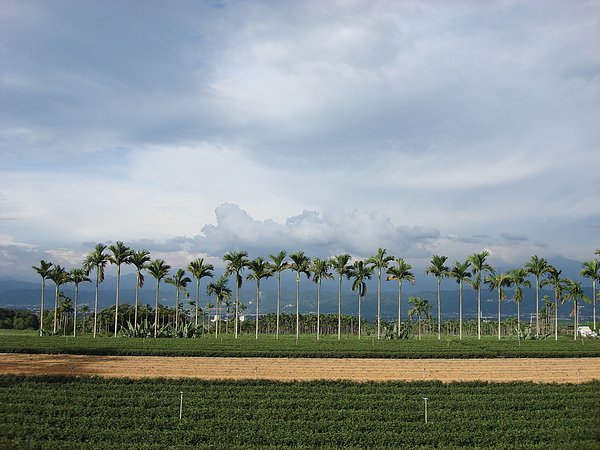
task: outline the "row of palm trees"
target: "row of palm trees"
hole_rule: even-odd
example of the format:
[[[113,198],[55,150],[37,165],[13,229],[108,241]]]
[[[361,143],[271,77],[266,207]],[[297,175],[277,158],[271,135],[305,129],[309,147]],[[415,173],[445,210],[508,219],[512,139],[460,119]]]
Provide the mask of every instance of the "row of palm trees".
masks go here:
[[[206,294],[217,297],[217,308],[232,295],[227,283],[230,277],[235,275],[234,334],[237,339],[239,332],[239,293],[243,283],[244,271],[250,271],[245,278],[256,282],[256,335],[258,339],[260,302],[260,280],[277,276],[276,337],[280,334],[281,273],[287,269],[296,273],[296,338],[300,331],[299,299],[301,275],[311,278],[317,287],[317,340],[320,336],[320,298],[322,281],[338,277],[338,339],[341,339],[341,306],[342,278],[352,279],[351,289],[358,296],[358,333],[360,338],[361,305],[367,290],[367,282],[376,272],[377,280],[377,338],[381,339],[381,280],[385,270],[386,280],[398,282],[397,319],[401,323],[402,288],[404,282],[416,283],[412,267],[403,259],[388,254],[386,249],[379,248],[376,254],[366,259],[353,261],[350,254],[340,254],[327,259],[309,258],[301,251],[289,254],[285,251],[269,255],[270,262],[261,257],[250,260],[246,251],[233,251],[222,256],[226,266],[225,274],[206,286]],[[547,260],[535,255],[521,267],[504,273],[498,272],[487,263],[488,251],[471,254],[465,261],[455,261],[453,268],[447,267],[447,256],[434,255],[424,273],[437,278],[437,323],[438,339],[441,339],[441,286],[443,278],[452,278],[459,284],[459,336],[462,340],[462,305],[463,283],[467,284],[477,291],[478,338],[481,339],[481,288],[484,283],[498,294],[498,327],[500,339],[500,325],[501,303],[506,298],[505,287],[514,287],[514,299],[517,304],[517,320],[520,328],[520,303],[523,299],[523,287],[531,287],[530,275],[534,277],[536,294],[536,336],[540,335],[539,312],[539,288],[546,285],[554,287],[555,322],[558,317],[558,303],[572,299],[574,306],[575,337],[577,336],[578,300],[588,301],[580,282],[560,277],[562,272],[549,264]],[[119,241],[109,246],[99,243],[86,257],[81,268],[69,270],[42,260],[38,266],[31,266],[42,278],[40,324],[43,324],[45,279],[51,279],[56,285],[53,332],[57,332],[57,315],[60,286],[69,282],[75,284],[74,314],[76,318],[80,283],[91,281],[89,275],[95,272],[95,292],[93,336],[97,335],[98,292],[108,264],[117,265],[117,276],[114,335],[117,336],[121,265],[133,265],[136,269],[135,312],[134,323],[137,323],[139,291],[144,282],[144,272],[148,273],[156,280],[155,311],[157,316],[161,280],[176,288],[176,314],[179,310],[180,295],[190,296],[186,286],[192,281],[183,269],[178,269],[171,277],[167,277],[171,268],[163,259],[152,260],[147,250],[135,251]],[[196,281],[195,308],[195,326],[197,326],[201,279],[213,277],[214,266],[199,258],[188,264],[187,269]],[[593,325],[596,329],[596,282],[600,280],[600,260],[592,259],[582,264],[581,275],[592,280]],[[156,337],[158,319],[155,315],[154,332]],[[558,327],[555,323],[555,338],[558,339]],[[175,317],[175,328],[179,327],[179,318]],[[595,255],[600,256],[600,248]]]

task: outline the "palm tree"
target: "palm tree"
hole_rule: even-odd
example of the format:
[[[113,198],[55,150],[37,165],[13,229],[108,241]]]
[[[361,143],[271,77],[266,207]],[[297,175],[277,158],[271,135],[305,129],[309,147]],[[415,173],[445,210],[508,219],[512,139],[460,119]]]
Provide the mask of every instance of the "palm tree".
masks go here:
[[[180,300],[180,292],[182,292],[186,295],[188,294],[186,288],[187,284],[191,282],[191,279],[185,275],[185,271],[182,269],[178,269],[175,274],[171,277],[165,279],[165,282],[172,285],[176,288],[175,320],[175,331],[178,331],[179,322]]]
[[[582,270],[580,271],[580,275],[586,278],[590,278],[592,282],[592,295],[593,317],[593,327],[596,331],[596,282],[600,280],[600,261],[596,259],[593,259],[582,263]]]
[[[370,280],[374,270],[374,267],[367,264],[363,261],[355,261],[353,265],[349,267],[347,274],[348,279],[354,278],[352,285],[352,290],[358,293],[358,338],[361,339],[361,306],[363,297],[367,294],[367,287],[366,280]]]
[[[155,312],[154,329],[154,337],[157,338],[159,307],[159,295],[160,281],[165,277],[166,277],[171,267],[167,264],[161,259],[156,259],[148,264],[146,269],[156,280]]]
[[[539,296],[540,280],[540,276],[548,272],[550,266],[545,258],[540,258],[536,255],[533,255],[529,261],[525,263],[525,270],[530,274],[534,275],[536,282],[536,337],[538,337],[540,332],[539,323]]]
[[[90,278],[87,276],[86,271],[82,268],[76,268],[71,270],[70,275],[70,279],[75,285],[74,310],[73,336],[76,336],[77,315],[77,311],[79,292],[79,284],[86,282],[91,282]]]
[[[415,283],[415,279],[414,274],[409,270],[413,267],[402,258],[395,258],[397,266],[390,267],[386,272],[388,275],[386,279],[388,281],[394,280],[398,282],[398,308],[397,331],[398,335],[400,334],[401,312],[402,288],[403,281],[410,281],[413,286]]]
[[[566,282],[566,289],[565,300],[573,300],[573,309],[572,314],[574,318],[574,339],[577,339],[578,331],[578,326],[579,322],[578,317],[579,316],[578,309],[578,300],[582,299],[583,300],[589,303],[590,299],[585,295],[582,287],[581,282],[575,281],[568,279]]]
[[[271,265],[272,269],[277,275],[277,291],[276,314],[276,338],[279,339],[280,323],[280,296],[281,274],[283,271],[289,268],[289,264],[285,260],[287,256],[286,251],[282,250],[277,254],[270,254],[269,257],[273,261]]]
[[[290,269],[296,272],[296,339],[300,338],[299,337],[299,294],[300,278],[300,274],[303,273],[310,279],[310,259],[304,255],[304,252],[296,252],[289,255],[292,261],[290,264]]]
[[[41,295],[40,318],[40,326],[39,333],[41,337],[43,333],[43,322],[44,304],[45,282],[50,276],[53,265],[51,262],[46,262],[45,260],[41,260],[39,266],[40,267],[32,266],[32,268],[42,277]]]
[[[120,282],[121,264],[130,264],[130,259],[132,254],[132,250],[126,246],[121,241],[117,241],[114,245],[110,245],[108,248],[113,254],[109,257],[111,263],[117,265],[117,282],[116,289],[115,312],[114,337],[117,337],[118,319],[119,295],[120,293]]]
[[[141,272],[147,268],[147,264],[151,261],[150,252],[146,250],[142,250],[140,251],[133,251],[130,258],[130,263],[136,267],[136,285],[135,296],[134,319],[134,325],[137,326],[138,320],[138,310],[139,290],[143,287],[144,279],[144,274]]]
[[[438,320],[438,339],[441,339],[441,281],[443,277],[447,277],[449,274],[449,268],[444,265],[448,258],[445,256],[433,255],[432,257],[430,266],[426,268],[425,273],[429,275],[434,275],[437,279],[437,298]]]
[[[243,277],[242,279],[241,272],[248,266],[247,252],[243,251],[235,251],[227,253],[223,256],[223,260],[227,263],[226,268],[226,275],[229,276],[235,272],[236,278],[235,307],[235,338],[238,338],[239,305],[239,291],[242,285]]]
[[[207,277],[213,278],[214,265],[208,263],[204,263],[204,261],[201,257],[195,260],[190,262],[187,269],[196,279],[196,288],[195,311],[195,327],[198,327],[198,312],[200,297],[200,282],[202,278]]]
[[[104,279],[105,268],[109,261],[109,255],[105,253],[106,247],[104,244],[100,243],[95,246],[93,251],[89,253],[84,262],[84,268],[86,271],[87,276],[93,268],[96,272],[95,291],[94,316],[93,337],[96,337],[97,331],[98,301],[99,285]]]
[[[470,255],[466,260],[471,263],[472,270],[472,274],[475,275],[475,279],[468,282],[473,288],[477,290],[477,302],[478,310],[477,314],[478,318],[478,339],[481,339],[481,291],[482,277],[485,271],[491,272],[492,268],[489,264],[485,262],[486,259],[489,255],[489,251],[485,250],[483,252]]]
[[[382,269],[387,269],[390,262],[394,260],[394,257],[390,255],[386,255],[386,250],[380,247],[377,252],[377,254],[370,257],[367,261],[367,263],[373,264],[373,268],[376,268],[378,272],[377,299],[377,338],[380,339],[381,319],[381,275]]]
[[[342,339],[341,338],[341,324],[342,320],[341,309],[341,297],[342,281],[342,277],[347,275],[349,267],[349,261],[351,260],[351,256],[348,254],[341,254],[335,256],[330,259],[330,263],[333,269],[337,272],[338,276],[338,340]]]
[[[70,281],[69,278],[69,274],[64,268],[59,265],[55,265],[52,269],[49,277],[55,284],[55,297],[54,314],[53,329],[53,333],[56,334],[57,330],[57,315],[59,303],[59,298],[61,295],[60,286]]]
[[[510,276],[506,273],[495,273],[495,271],[491,271],[491,272],[485,279],[485,283],[489,284],[491,290],[496,289],[498,297],[498,339],[501,340],[501,301],[507,297],[502,287],[508,286],[510,281]]]
[[[313,274],[313,280],[317,285],[317,327],[316,331],[317,337],[317,341],[320,337],[320,298],[321,286],[322,280],[329,280],[333,279],[333,275],[330,271],[330,262],[327,260],[323,260],[315,257],[312,261],[311,270]]]
[[[228,275],[224,274],[215,281],[209,284],[208,285],[206,291],[208,296],[215,295],[217,300],[217,313],[215,323],[215,338],[219,337],[218,336],[219,328],[219,324],[221,319],[220,314],[220,310],[222,302],[229,299],[231,296],[231,289],[227,285],[228,279]]]
[[[251,272],[246,278],[248,279],[252,279],[256,281],[256,320],[255,324],[256,332],[256,339],[258,339],[259,325],[259,314],[260,292],[260,283],[261,279],[268,278],[273,275],[273,271],[269,263],[261,257],[256,258],[248,263],[248,267]]]
[[[467,281],[471,277],[471,273],[469,272],[469,268],[471,264],[469,261],[462,262],[455,260],[454,266],[449,273],[449,276],[455,279],[459,286],[459,339],[463,340],[462,339],[463,307],[463,282]]]
[[[517,324],[518,334],[520,338],[521,333],[520,322],[520,304],[523,299],[523,287],[531,287],[531,282],[527,278],[527,273],[525,269],[521,268],[517,268],[509,271],[509,286],[514,286],[514,299],[517,306]]]
[[[551,285],[554,289],[554,318],[555,322],[554,326],[555,340],[558,340],[558,304],[563,302],[563,291],[566,287],[567,279],[561,278],[562,270],[559,270],[553,266],[549,266],[549,269],[547,273],[547,278],[541,281],[540,286],[544,286]]]
[[[410,317],[417,316],[418,320],[418,337],[421,341],[421,322],[423,315],[427,321],[430,317],[430,311],[432,307],[427,300],[420,297],[409,297],[408,301],[413,307],[409,309],[408,313]]]
[[[66,334],[66,330],[69,316],[72,311],[73,313],[72,301],[69,297],[65,297],[63,293],[59,293],[61,294],[61,299],[59,303],[58,308],[60,312],[62,324],[63,332],[63,336],[67,335]]]

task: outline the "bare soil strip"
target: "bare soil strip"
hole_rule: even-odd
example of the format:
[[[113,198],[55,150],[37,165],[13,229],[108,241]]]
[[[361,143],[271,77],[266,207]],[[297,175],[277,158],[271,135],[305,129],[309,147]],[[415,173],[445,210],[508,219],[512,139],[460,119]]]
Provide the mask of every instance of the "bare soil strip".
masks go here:
[[[76,355],[10,354],[2,353],[0,357],[0,374],[91,376],[126,378],[146,378],[153,377],[176,378],[193,378],[209,380],[226,379],[236,380],[249,379],[259,379],[283,381],[333,380],[370,381],[400,381],[439,380],[443,382],[482,380],[495,382],[528,381],[543,383],[576,383],[600,379],[600,358],[556,358],[462,359],[337,359],[315,358],[242,358],[208,357],[94,356]]]

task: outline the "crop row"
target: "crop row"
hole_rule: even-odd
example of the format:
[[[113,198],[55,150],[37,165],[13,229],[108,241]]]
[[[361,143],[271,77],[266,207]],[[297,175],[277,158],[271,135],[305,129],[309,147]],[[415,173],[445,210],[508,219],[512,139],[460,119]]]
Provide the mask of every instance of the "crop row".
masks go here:
[[[81,378],[1,376],[0,382],[0,447],[139,448],[312,448],[319,447],[340,448],[461,447],[532,448],[596,448],[600,446],[600,382],[572,385],[519,383],[499,384],[478,382],[443,384],[438,382],[386,383],[317,382],[283,383],[264,381],[132,380]],[[424,423],[424,397],[428,398],[428,424]],[[183,392],[182,420],[179,419],[180,392]]]
[[[519,357],[600,357],[600,339],[595,339],[575,341],[567,338],[543,340],[504,340],[467,338],[462,340],[454,339],[397,340],[357,339],[353,337],[346,337],[341,340],[326,338],[316,341],[313,336],[303,336],[297,340],[288,336],[277,340],[270,336],[260,336],[258,340],[246,335],[238,339],[228,336],[217,339],[210,337],[192,339],[156,339],[69,337],[44,337],[20,335],[3,335],[0,344],[0,352],[89,354],[104,355],[204,356],[285,357],[324,357],[347,358],[375,357],[382,358],[468,358]]]

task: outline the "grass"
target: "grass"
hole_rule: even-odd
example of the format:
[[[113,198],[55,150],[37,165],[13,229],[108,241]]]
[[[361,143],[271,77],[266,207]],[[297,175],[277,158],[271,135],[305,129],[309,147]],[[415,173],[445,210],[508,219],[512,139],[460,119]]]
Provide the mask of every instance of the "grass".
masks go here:
[[[444,384],[436,382],[387,383],[315,382],[278,383],[265,381],[127,380],[84,378],[0,376],[0,448],[71,448],[75,449],[116,448],[138,449],[145,448],[301,449],[310,448],[484,448],[525,449],[570,448],[584,449],[600,448],[600,382],[561,385],[525,383],[498,384],[477,382]],[[423,396],[428,398],[428,424],[424,423]],[[180,392],[183,392],[182,419],[179,419]]]
[[[313,335],[303,335],[297,340],[292,336],[282,336],[277,340],[273,335],[261,335],[257,341],[253,335],[242,335],[237,340],[231,335],[224,335],[216,339],[211,335],[193,339],[177,339],[173,338],[153,339],[79,336],[74,338],[69,336],[40,337],[33,334],[2,330],[0,334],[0,352],[72,354],[124,355],[264,357],[282,357],[387,358],[474,358],[519,357],[600,357],[600,339],[588,339],[574,340],[568,337],[562,337],[557,341],[551,338],[544,340],[518,340],[509,338],[498,340],[493,337],[485,337],[481,340],[471,336],[462,340],[454,337],[444,337],[440,340],[430,335],[420,340],[378,340],[372,337],[364,337],[360,340],[355,336],[344,336],[339,342],[335,336],[324,336],[318,342]]]

